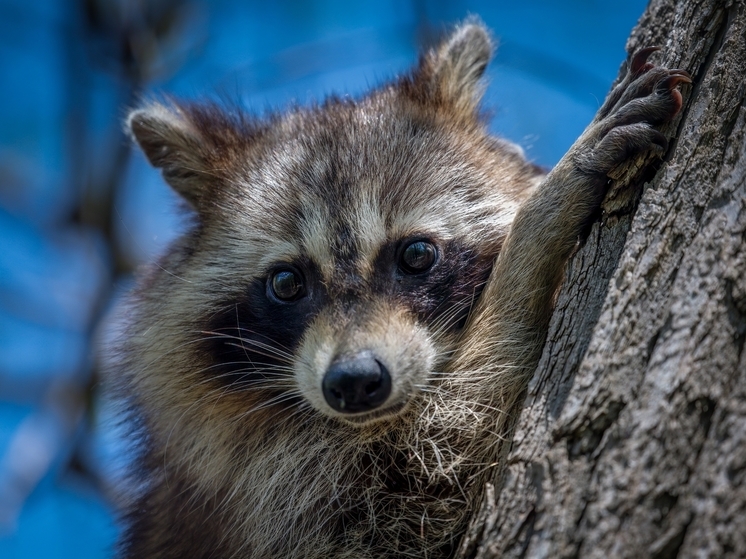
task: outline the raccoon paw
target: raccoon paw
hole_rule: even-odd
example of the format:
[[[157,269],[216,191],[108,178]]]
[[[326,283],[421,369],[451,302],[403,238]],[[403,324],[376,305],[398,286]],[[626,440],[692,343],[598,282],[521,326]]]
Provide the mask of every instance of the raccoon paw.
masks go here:
[[[589,173],[605,175],[615,167],[639,153],[650,150],[665,152],[668,144],[666,137],[653,127],[669,122],[681,109],[684,101],[677,88],[680,83],[692,83],[690,74],[684,70],[658,67],[648,62],[648,57],[659,47],[649,47],[639,51],[633,56],[624,79],[611,93],[600,110],[592,126],[588,138],[591,144],[590,149],[580,151],[577,163],[582,170]]]

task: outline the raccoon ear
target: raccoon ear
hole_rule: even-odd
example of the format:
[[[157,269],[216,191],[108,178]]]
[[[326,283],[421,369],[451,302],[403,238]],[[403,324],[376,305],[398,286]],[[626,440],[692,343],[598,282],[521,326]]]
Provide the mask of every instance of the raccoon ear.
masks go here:
[[[161,169],[164,178],[176,192],[185,198],[195,209],[199,209],[200,203],[209,186],[204,139],[182,108],[155,103],[142,108],[134,110],[127,117],[126,128],[139,145],[149,161],[155,167]]]
[[[481,79],[490,60],[494,49],[490,33],[480,20],[473,18],[458,26],[452,34],[434,50],[430,51],[422,60],[415,74],[415,80],[423,80],[430,92],[435,94],[436,98],[451,103],[458,113],[470,116],[474,114],[484,92],[485,85]]]

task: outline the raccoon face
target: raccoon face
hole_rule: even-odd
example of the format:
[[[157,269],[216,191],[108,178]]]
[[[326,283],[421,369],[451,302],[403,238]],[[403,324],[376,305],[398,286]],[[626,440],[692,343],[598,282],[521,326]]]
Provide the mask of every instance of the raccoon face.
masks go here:
[[[216,315],[208,330],[228,336],[216,339],[211,351],[222,365],[235,364],[227,378],[233,383],[237,375],[264,375],[283,366],[302,399],[324,414],[362,421],[398,412],[442,365],[449,349],[466,318],[469,307],[489,272],[491,261],[456,241],[437,238],[424,231],[414,235],[395,235],[365,250],[345,252],[331,236],[323,253],[312,253],[312,242],[300,242],[294,255],[275,256],[275,261],[254,280],[249,299],[230,306],[231,312]],[[285,348],[287,355],[282,359],[275,348]],[[250,360],[251,372],[245,369]]]
[[[299,340],[294,373],[300,392],[317,410],[355,422],[363,422],[397,413],[422,389],[437,379],[459,330],[463,327],[470,307],[488,276],[492,259],[455,240],[434,235],[424,225],[415,232],[394,232],[356,262],[345,265],[336,261],[333,279],[315,282],[310,291],[321,291],[322,303]]]
[[[198,382],[225,387],[224,394],[246,409],[308,409],[358,425],[396,415],[432,383],[439,382],[447,359],[489,274],[515,212],[536,174],[517,152],[488,137],[477,114],[479,79],[490,53],[489,40],[483,33],[459,36],[425,58],[415,73],[356,102],[332,100],[320,107],[295,111],[260,123],[209,105],[153,105],[130,114],[130,130],[152,163],[163,170],[165,179],[197,210],[198,227],[182,241],[170,261],[172,275],[161,274],[159,293],[167,293],[160,320],[194,334],[187,344],[180,342]]]

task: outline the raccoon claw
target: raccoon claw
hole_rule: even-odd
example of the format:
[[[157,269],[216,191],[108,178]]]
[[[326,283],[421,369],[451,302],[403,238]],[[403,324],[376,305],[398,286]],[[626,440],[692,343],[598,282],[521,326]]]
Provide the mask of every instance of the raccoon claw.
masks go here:
[[[683,69],[668,69],[648,63],[647,59],[659,47],[648,47],[637,52],[632,58],[627,75],[608,98],[600,110],[593,127],[594,132],[588,138],[588,143],[576,160],[582,171],[605,176],[615,167],[639,153],[651,150],[662,154],[669,147],[667,138],[653,127],[670,121],[683,107],[683,98],[677,86],[692,83],[691,75]]]
[[[671,113],[669,118],[673,118],[681,109],[683,105],[683,99],[681,93],[676,88],[680,83],[688,84],[692,83],[691,75],[686,71],[679,69],[674,69],[669,71],[668,76],[658,82],[655,89],[658,95],[670,95],[672,100],[672,106],[670,109]]]
[[[676,86],[681,83],[691,83],[691,75],[683,69],[668,69],[657,66],[647,61],[650,55],[661,49],[657,47],[647,47],[634,54],[629,64],[627,73],[622,81],[610,94],[599,111],[596,120],[598,122],[616,113],[624,112],[625,109],[633,100],[646,97],[655,92],[660,95],[667,94],[673,99],[672,107],[676,109],[670,114],[664,110],[663,120],[670,118],[680,110],[682,104],[679,93],[674,91]]]
[[[635,76],[638,76],[646,72],[654,67],[654,65],[646,61],[652,53],[660,50],[662,47],[654,46],[639,49],[633,56],[630,65],[630,73]]]
[[[673,90],[678,84],[682,83],[691,84],[692,82],[691,75],[686,71],[678,69],[668,71],[670,75],[657,83],[656,90],[660,92],[667,90]]]

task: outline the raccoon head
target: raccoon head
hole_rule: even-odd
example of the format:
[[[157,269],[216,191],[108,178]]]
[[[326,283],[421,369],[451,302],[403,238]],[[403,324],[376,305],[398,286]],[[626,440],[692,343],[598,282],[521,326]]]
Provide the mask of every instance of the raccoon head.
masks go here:
[[[160,380],[141,381],[163,394],[173,394],[157,383],[177,383],[187,391],[211,389],[236,415],[274,417],[282,410],[304,410],[358,424],[394,417],[433,383],[440,382],[448,357],[487,278],[517,208],[536,179],[536,172],[512,146],[488,135],[478,109],[482,89],[481,78],[493,50],[486,30],[478,24],[465,24],[437,49],[425,55],[412,73],[355,101],[331,99],[320,106],[292,111],[260,121],[210,105],[154,104],[132,112],[128,127],[150,161],[195,210],[197,223],[153,272],[140,296],[147,300],[150,337],[141,353],[157,356],[170,351],[169,369]]]

